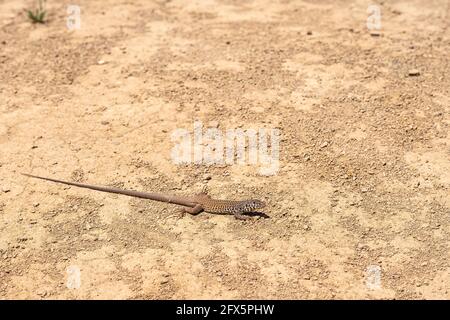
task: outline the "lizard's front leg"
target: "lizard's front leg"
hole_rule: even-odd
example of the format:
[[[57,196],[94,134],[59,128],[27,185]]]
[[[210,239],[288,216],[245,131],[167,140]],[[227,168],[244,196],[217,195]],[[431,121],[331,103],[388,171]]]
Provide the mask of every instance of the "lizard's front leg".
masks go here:
[[[243,214],[239,212],[235,212],[234,215],[235,218],[239,220],[247,220],[251,218],[251,217],[244,215]]]
[[[193,207],[186,207],[182,209],[183,213],[186,212],[192,215],[196,215],[200,213],[203,209],[202,205],[198,204]]]

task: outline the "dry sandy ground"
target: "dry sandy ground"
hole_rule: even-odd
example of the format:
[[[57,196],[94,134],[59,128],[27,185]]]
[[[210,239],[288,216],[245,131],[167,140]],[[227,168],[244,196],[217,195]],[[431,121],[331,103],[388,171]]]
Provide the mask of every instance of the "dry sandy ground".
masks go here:
[[[34,6],[32,1],[0,0],[0,298],[87,299],[231,298],[388,299],[450,298],[450,134],[450,37],[448,1],[380,1],[382,28],[378,36],[371,35],[366,26],[370,1],[208,0],[75,1],[81,8],[81,30],[66,29],[67,1],[48,1],[49,21],[44,25],[29,23],[24,9]],[[171,158],[171,133],[177,128],[192,129],[195,120],[220,128],[277,128],[281,131],[280,169],[276,175],[262,176],[254,165],[175,165]],[[254,217],[248,221],[204,213],[197,216],[179,216],[176,206],[59,185],[23,177],[21,171],[84,182],[180,194],[197,193],[206,183],[212,195],[219,198],[259,198],[266,201],[268,218]],[[379,284],[370,268],[379,271]],[[420,75],[407,75],[414,68]],[[72,277],[79,271],[80,283]]]

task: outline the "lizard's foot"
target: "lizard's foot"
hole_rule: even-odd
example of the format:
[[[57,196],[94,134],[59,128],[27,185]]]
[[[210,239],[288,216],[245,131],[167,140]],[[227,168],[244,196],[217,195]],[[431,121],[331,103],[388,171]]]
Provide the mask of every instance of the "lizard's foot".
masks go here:
[[[234,213],[234,217],[239,220],[247,220],[251,218],[251,217],[244,215],[240,213]]]

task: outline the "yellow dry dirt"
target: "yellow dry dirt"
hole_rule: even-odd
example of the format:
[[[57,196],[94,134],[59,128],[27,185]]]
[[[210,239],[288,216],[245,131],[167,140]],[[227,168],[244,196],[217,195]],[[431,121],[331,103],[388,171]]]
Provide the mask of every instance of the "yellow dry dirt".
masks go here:
[[[67,29],[67,2],[47,0],[48,21],[44,24],[32,24],[25,11],[35,6],[35,1],[0,0],[0,299],[169,299],[264,298],[285,299],[450,299],[450,58],[449,1],[380,1],[382,29],[373,33],[366,27],[371,1],[218,0],[116,0],[75,1],[81,10],[81,29]],[[224,132],[229,128],[280,129],[280,168],[273,176],[261,175],[256,165],[176,165],[171,156],[175,129],[193,130],[194,120]],[[227,199],[258,198],[267,202],[266,218],[257,216],[243,222],[226,215],[201,214],[180,216],[177,206],[59,185],[22,176],[21,172],[122,188],[187,195],[199,192],[205,184],[213,197]]]

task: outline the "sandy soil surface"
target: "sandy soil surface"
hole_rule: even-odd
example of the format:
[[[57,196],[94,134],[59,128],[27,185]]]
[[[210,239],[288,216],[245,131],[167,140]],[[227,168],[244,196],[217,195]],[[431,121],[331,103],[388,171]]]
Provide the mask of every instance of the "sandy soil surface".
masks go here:
[[[269,298],[341,299],[372,298],[395,299],[450,298],[450,134],[450,37],[448,1],[380,1],[382,29],[372,35],[366,25],[370,1],[208,0],[75,1],[81,7],[81,29],[67,30],[67,1],[47,1],[48,23],[31,24],[24,10],[34,6],[34,1],[0,0],[0,298],[50,299]],[[254,165],[176,165],[171,157],[173,131],[178,128],[192,129],[194,121],[201,121],[205,127],[230,128],[278,128],[281,134],[279,171],[273,176],[262,176]],[[205,184],[214,198],[258,198],[267,202],[267,218],[255,217],[243,222],[230,216],[207,214],[180,216],[177,206],[63,186],[21,176],[20,171],[71,180],[148,191],[157,191],[188,195],[199,192]]]

